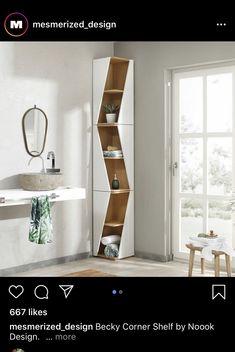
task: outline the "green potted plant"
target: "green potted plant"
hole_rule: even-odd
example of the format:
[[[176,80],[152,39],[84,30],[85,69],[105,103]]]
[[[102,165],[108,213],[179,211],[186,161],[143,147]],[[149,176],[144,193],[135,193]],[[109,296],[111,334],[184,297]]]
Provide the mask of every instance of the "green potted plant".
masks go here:
[[[117,116],[116,112],[118,111],[119,107],[119,106],[113,103],[109,103],[111,104],[105,104],[103,107],[105,111],[106,115],[106,119],[107,123],[112,123],[116,122],[116,114]]]

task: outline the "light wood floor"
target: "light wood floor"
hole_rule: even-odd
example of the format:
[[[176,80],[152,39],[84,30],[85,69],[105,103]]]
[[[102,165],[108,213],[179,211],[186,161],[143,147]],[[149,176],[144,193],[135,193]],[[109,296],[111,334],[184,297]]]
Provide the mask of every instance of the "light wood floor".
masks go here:
[[[25,272],[21,272],[11,276],[30,276],[34,277],[43,276],[63,276],[69,273],[90,269],[97,270],[123,277],[135,277],[144,277],[148,276],[159,277],[188,277],[188,264],[174,261],[165,263],[142,259],[134,257],[132,257],[118,261],[114,261],[98,258],[89,258],[63,264],[53,265],[46,267]],[[199,265],[194,264],[193,276],[214,276],[213,267],[206,268],[204,275],[201,275]],[[221,276],[226,276],[225,271],[221,270]]]

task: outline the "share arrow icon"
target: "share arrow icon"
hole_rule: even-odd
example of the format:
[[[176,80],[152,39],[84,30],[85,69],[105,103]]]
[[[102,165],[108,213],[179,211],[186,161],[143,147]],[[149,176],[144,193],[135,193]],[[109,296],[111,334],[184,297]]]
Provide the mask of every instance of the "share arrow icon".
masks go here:
[[[59,287],[63,290],[65,298],[67,299],[72,290],[74,286],[75,285],[59,285]]]

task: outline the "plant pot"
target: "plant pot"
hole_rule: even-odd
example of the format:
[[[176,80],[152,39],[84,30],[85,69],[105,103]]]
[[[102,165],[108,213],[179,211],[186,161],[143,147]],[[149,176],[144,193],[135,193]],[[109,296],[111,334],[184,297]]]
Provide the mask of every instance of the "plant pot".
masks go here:
[[[116,113],[108,113],[110,114],[106,114],[106,117],[107,123],[112,123],[116,122]]]

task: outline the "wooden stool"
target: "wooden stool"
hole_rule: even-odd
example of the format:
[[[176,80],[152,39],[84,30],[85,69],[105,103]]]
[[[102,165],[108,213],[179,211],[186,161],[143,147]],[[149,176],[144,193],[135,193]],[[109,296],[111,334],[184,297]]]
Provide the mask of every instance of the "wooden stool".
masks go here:
[[[214,255],[214,267],[215,275],[216,277],[220,276],[220,255],[225,255],[226,266],[227,276],[230,277],[231,275],[230,256],[224,252],[222,251],[220,251],[212,250],[212,254]],[[194,262],[195,251],[197,251],[201,252],[203,248],[204,247],[196,246],[192,245],[194,244],[186,244],[186,247],[191,250],[190,251],[189,262],[189,267],[188,276],[191,277],[192,275],[193,268]],[[201,258],[201,273],[204,274],[205,264],[205,259],[203,258]]]

